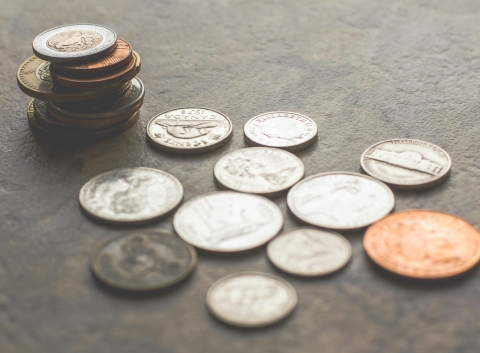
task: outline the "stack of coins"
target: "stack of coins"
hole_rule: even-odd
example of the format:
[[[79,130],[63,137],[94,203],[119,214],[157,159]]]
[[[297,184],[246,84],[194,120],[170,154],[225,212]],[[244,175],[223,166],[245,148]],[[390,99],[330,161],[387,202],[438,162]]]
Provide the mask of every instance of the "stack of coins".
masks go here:
[[[32,130],[51,136],[88,138],[110,136],[126,130],[133,126],[139,118],[138,112],[144,100],[144,85],[136,76],[140,70],[140,57],[125,40],[118,39],[114,31],[104,26],[91,24],[76,24],[57,27],[47,30],[36,37],[33,43],[33,51],[35,55],[26,60],[17,70],[17,81],[20,88],[24,93],[34,98],[30,103],[28,109],[28,120]]]

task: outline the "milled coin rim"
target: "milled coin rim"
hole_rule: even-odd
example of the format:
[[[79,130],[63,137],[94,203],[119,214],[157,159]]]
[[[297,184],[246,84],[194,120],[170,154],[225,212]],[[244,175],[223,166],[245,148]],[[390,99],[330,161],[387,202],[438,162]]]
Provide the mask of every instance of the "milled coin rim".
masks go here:
[[[211,285],[206,294],[206,305],[212,315],[221,321],[231,325],[242,327],[264,327],[281,321],[290,315],[294,310],[298,304],[298,296],[294,287],[286,280],[278,276],[269,273],[257,271],[244,271],[225,276],[219,279]],[[266,320],[256,323],[246,323],[229,319],[230,318],[224,316],[216,310],[214,304],[212,304],[212,296],[214,291],[225,282],[235,277],[244,276],[248,276],[250,275],[267,277],[276,280],[282,284],[290,295],[290,302],[285,311],[282,315],[272,320]]]

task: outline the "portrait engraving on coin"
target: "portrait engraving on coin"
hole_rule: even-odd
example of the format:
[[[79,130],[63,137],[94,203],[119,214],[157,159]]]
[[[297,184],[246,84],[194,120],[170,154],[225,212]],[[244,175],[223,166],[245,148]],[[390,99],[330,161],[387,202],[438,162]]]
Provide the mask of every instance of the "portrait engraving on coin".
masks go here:
[[[95,31],[89,30],[76,30],[72,31],[66,31],[58,33],[49,38],[47,42],[47,45],[50,49],[61,52],[79,52],[83,51],[88,50],[100,44],[103,38],[101,34]]]

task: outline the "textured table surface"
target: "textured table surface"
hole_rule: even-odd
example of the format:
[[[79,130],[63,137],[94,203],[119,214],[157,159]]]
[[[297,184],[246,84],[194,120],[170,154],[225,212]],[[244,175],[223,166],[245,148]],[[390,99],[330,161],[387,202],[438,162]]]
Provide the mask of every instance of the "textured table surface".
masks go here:
[[[352,261],[344,270],[329,277],[307,280],[285,275],[270,266],[263,248],[241,254],[221,256],[199,252],[198,268],[186,282],[166,293],[147,298],[124,298],[101,289],[93,280],[88,268],[88,258],[94,246],[111,235],[133,231],[101,225],[86,218],[81,212],[76,197],[81,186],[93,176],[114,168],[140,166],[159,168],[176,176],[185,187],[185,200],[216,189],[211,171],[216,161],[226,153],[245,146],[242,127],[253,115],[272,110],[291,110],[313,117],[319,127],[319,141],[313,146],[296,154],[305,162],[307,176],[332,170],[359,171],[359,156],[370,145],[384,139],[400,137],[416,138],[437,144],[450,153],[454,165],[449,179],[438,187],[422,192],[396,192],[396,210],[422,208],[454,213],[480,227],[479,170],[480,2],[473,0],[376,1],[372,0],[282,1],[52,1],[0,0],[0,69],[4,77],[0,90],[0,229],[0,349],[1,353],[46,352],[160,352],[164,353],[203,352],[300,352],[345,353],[478,352],[480,348],[480,274],[476,269],[459,278],[437,283],[412,282],[387,275],[369,262],[362,248],[362,231],[346,235],[355,250]],[[35,137],[27,125],[26,110],[29,99],[16,87],[15,74],[20,63],[31,55],[31,42],[37,34],[58,24],[89,22],[107,25],[132,44],[142,57],[141,77],[147,89],[139,123],[126,133],[105,141],[89,144],[64,145]],[[235,328],[220,323],[208,313],[204,297],[210,285],[224,275],[247,270],[265,271],[285,277],[299,293],[299,304],[293,315],[273,327],[252,330]],[[210,107],[226,114],[234,121],[234,138],[221,150],[194,157],[173,155],[154,150],[146,144],[145,127],[150,118],[161,111],[184,106]],[[274,199],[286,217],[284,230],[296,226],[287,209],[284,196]],[[146,227],[172,230],[172,217]]]

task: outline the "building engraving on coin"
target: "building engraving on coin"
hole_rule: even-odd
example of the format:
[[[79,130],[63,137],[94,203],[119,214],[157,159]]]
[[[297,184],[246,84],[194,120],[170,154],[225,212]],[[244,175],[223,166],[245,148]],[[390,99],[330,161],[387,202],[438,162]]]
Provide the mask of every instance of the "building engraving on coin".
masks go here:
[[[73,52],[84,51],[92,48],[100,44],[103,38],[99,32],[88,30],[80,30],[78,31],[71,31],[61,32],[55,35],[48,39],[47,44],[50,49],[55,50],[61,52]]]

